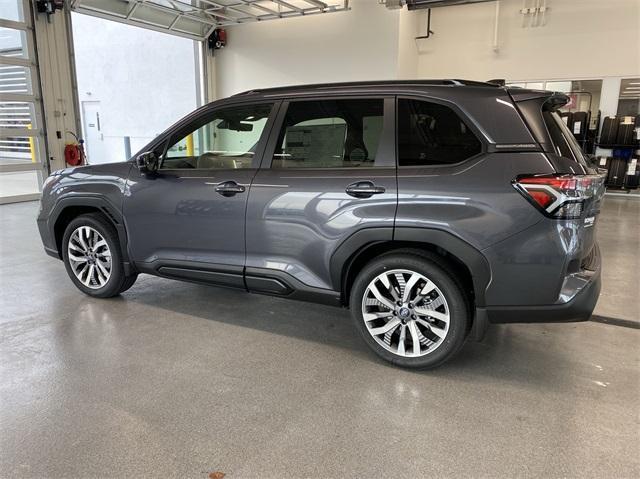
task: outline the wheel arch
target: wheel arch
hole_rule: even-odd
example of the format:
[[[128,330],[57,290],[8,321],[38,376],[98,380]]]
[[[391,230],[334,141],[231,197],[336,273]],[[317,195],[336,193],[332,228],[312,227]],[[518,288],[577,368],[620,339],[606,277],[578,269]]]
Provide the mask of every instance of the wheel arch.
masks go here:
[[[106,199],[100,196],[91,196],[89,197],[82,197],[64,198],[59,200],[49,216],[49,229],[57,249],[58,258],[62,259],[62,242],[66,228],[71,221],[79,216],[84,214],[95,213],[99,214],[115,227],[118,236],[120,247],[125,265],[125,270],[128,275],[132,272],[132,267],[129,260],[126,237],[127,238],[124,222],[120,211]]]
[[[331,271],[333,284],[339,288],[342,303],[348,307],[351,284],[361,269],[372,259],[389,252],[409,249],[436,254],[454,270],[469,294],[473,307],[483,307],[485,303],[485,291],[490,282],[491,275],[488,262],[478,250],[461,239],[445,231],[421,228],[396,228],[391,240],[388,233],[391,228],[372,228],[357,232],[345,241],[336,251],[331,259]]]

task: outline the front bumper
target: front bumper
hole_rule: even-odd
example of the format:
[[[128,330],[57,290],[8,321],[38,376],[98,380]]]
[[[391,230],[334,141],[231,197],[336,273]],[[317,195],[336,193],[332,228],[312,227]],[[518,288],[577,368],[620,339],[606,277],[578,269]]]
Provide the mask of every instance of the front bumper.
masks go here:
[[[601,264],[599,247],[595,245],[594,255],[589,264],[589,269],[584,269],[579,272],[566,277],[557,302],[550,305],[510,306],[490,306],[486,308],[486,315],[490,323],[534,323],[557,322],[573,322],[589,320],[596,305],[601,289]]]
[[[39,215],[37,219],[37,224],[38,228],[45,251],[49,255],[60,260],[60,256],[52,234],[49,225],[47,218]]]

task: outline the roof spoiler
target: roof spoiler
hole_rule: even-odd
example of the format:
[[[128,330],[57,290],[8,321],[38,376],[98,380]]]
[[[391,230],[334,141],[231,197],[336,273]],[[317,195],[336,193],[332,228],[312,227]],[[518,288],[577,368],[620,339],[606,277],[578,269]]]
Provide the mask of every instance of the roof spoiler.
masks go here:
[[[543,112],[548,111],[553,111],[567,104],[570,99],[566,94],[559,92],[523,89],[519,88],[507,88],[507,92],[511,97],[517,109],[524,120],[536,141],[545,152],[554,152],[553,143],[546,126],[543,116]]]
[[[506,88],[513,101],[517,103],[533,100],[539,100],[535,102],[540,104],[543,111],[554,111],[569,103],[570,97],[564,93],[541,90],[534,90],[515,88]]]

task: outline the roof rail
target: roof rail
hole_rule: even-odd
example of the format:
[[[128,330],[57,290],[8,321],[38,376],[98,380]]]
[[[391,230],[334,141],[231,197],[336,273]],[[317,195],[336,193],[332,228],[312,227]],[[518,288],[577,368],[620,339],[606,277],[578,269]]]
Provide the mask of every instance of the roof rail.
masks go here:
[[[409,86],[413,85],[418,86],[471,86],[494,87],[500,87],[496,83],[473,81],[458,79],[432,79],[430,80],[393,80],[371,81],[346,82],[296,85],[258,89],[254,89],[235,94],[234,97],[263,93],[273,93],[298,90],[325,89],[333,89],[353,87],[368,87],[391,86],[396,85]]]

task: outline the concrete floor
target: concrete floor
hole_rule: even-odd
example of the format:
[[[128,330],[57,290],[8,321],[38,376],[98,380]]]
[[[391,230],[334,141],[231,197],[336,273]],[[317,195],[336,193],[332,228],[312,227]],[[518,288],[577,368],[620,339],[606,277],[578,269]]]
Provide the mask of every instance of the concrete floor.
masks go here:
[[[640,477],[640,329],[596,322],[566,324],[493,326],[483,343],[468,343],[456,360],[433,372],[417,373],[393,368],[375,358],[356,335],[347,311],[143,276],[123,297],[97,301],[81,294],[71,284],[61,263],[43,254],[35,225],[36,203],[0,206],[0,477],[206,477],[212,471],[224,471],[228,477],[516,477]],[[600,236],[605,262],[604,290],[597,311],[599,319],[638,321],[640,206],[639,200],[607,198],[600,225]]]

